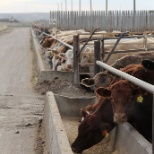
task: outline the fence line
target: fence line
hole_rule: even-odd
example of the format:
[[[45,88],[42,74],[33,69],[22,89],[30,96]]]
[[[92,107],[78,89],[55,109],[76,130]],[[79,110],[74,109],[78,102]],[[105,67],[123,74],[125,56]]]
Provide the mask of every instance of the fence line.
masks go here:
[[[154,11],[135,11],[137,12],[129,11],[108,11],[106,14],[106,11],[91,11],[93,12],[87,11],[80,11],[82,12],[74,11],[52,11],[51,14],[51,19],[55,19],[56,21],[57,27],[61,29],[61,30],[80,29],[84,29],[88,31],[92,31],[97,28],[100,28],[100,30],[104,30],[108,32],[110,32],[114,30],[125,31],[143,32],[144,31],[153,31],[154,29]]]

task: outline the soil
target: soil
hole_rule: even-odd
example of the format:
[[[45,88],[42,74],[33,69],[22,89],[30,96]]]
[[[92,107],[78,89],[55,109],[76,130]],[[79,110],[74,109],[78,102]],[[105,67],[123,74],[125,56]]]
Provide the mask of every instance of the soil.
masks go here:
[[[58,78],[53,79],[55,80],[49,81],[44,81],[40,83],[37,84],[34,88],[37,92],[43,95],[46,94],[47,91],[51,91],[56,94],[62,95],[70,97],[74,97],[87,96],[94,96],[96,95],[92,92],[79,85],[76,85],[66,80]]]

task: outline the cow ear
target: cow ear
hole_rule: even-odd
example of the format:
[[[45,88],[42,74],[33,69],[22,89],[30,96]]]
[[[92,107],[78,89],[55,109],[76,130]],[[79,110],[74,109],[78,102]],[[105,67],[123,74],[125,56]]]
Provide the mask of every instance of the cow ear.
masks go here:
[[[133,98],[135,98],[135,99],[138,103],[142,103],[144,99],[144,95],[148,94],[147,93],[147,92],[139,88],[137,88],[133,90],[132,93]]]
[[[86,78],[81,80],[81,84],[87,87],[91,87],[94,86],[94,79],[92,78]]]
[[[96,92],[99,96],[103,97],[107,97],[111,96],[111,90],[106,88],[101,87],[97,89]]]
[[[52,53],[58,54],[59,52],[57,50],[53,49],[52,48]]]
[[[65,53],[60,53],[61,58],[62,57],[65,57]]]
[[[83,117],[85,118],[88,114],[83,108],[81,108],[81,112]]]
[[[146,59],[142,60],[142,63],[141,63],[144,68],[145,69],[151,71],[149,70],[154,70],[154,61],[152,61],[148,59]]]

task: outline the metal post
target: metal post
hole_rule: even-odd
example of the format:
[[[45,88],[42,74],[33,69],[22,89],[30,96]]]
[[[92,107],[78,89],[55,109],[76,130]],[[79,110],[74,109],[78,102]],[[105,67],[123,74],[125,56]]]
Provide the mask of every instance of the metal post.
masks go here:
[[[79,84],[79,56],[77,56],[77,55],[79,51],[79,36],[78,35],[74,35],[73,38],[73,45],[74,49],[73,47],[74,57],[74,84]]]
[[[73,0],[71,0],[71,11],[73,11]]]
[[[92,0],[90,0],[90,12],[92,12]]]
[[[136,11],[136,0],[133,0],[133,10],[135,14]]]
[[[114,46],[111,51],[108,55],[105,61],[106,63],[114,51],[116,47],[121,39],[125,34],[130,33],[128,31],[126,32],[121,33],[121,34],[117,40]]]
[[[51,10],[50,13],[50,21],[52,17],[51,16]]]
[[[144,50],[147,51],[148,49],[148,44],[147,39],[148,35],[146,34],[144,34]]]
[[[104,46],[104,42],[105,40],[103,38],[102,41],[101,39],[102,45],[101,44],[102,48],[101,51],[102,49],[101,53],[101,57],[104,62],[104,53],[105,51]]]
[[[65,11],[67,11],[67,0],[65,0]]]
[[[106,14],[108,11],[108,0],[106,0]]]
[[[81,0],[79,0],[79,12],[81,12]]]
[[[152,153],[154,154],[154,92],[153,94],[153,100],[152,113]]]
[[[95,72],[94,73],[96,74],[100,72],[101,71],[101,67],[96,64],[96,61],[99,60],[100,60],[100,41],[94,41],[94,70]]]
[[[57,2],[57,8],[59,12],[59,4]]]
[[[61,0],[61,11],[63,11],[63,5]]]

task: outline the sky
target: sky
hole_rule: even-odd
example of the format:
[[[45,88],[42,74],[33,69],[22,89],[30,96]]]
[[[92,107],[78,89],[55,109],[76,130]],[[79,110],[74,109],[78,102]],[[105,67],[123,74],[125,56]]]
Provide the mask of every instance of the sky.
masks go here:
[[[20,13],[39,12],[47,12],[47,13],[53,10],[55,10],[53,11],[60,10],[58,11],[64,10],[67,8],[68,11],[70,11],[72,7],[70,6],[73,6],[73,10],[75,11],[79,10],[79,2],[80,0],[0,0],[0,13]],[[108,0],[108,10],[133,10],[133,0]],[[154,10],[154,0],[136,0],[136,10]],[[92,4],[92,10],[105,10],[105,4],[106,0],[91,0]],[[81,0],[81,10],[90,10],[90,0]],[[70,2],[73,2],[73,5],[71,5],[72,3]],[[66,8],[65,6],[66,3]]]

